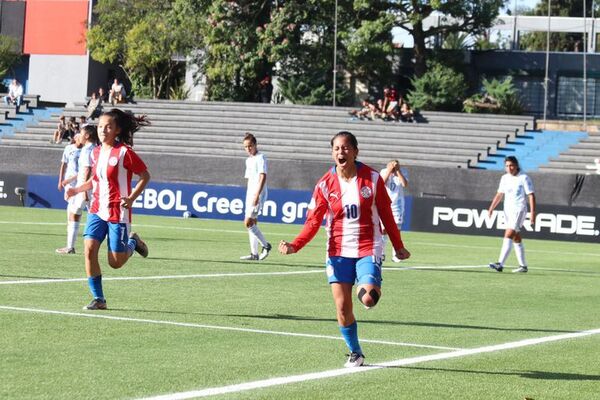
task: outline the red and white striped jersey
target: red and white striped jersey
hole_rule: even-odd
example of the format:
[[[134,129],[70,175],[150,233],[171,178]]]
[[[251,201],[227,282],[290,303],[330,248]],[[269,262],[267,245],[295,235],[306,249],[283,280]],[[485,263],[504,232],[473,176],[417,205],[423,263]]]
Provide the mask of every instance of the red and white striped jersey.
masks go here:
[[[113,148],[107,151],[103,151],[101,146],[96,147],[92,153],[92,180],[93,186],[90,207],[90,213],[97,214],[103,221],[119,223],[131,223],[131,209],[121,208],[121,198],[129,196],[131,192],[131,181],[133,173],[138,175],[146,171],[147,167],[137,154],[128,146],[118,142]]]
[[[324,217],[327,213],[327,250],[328,256],[339,256],[351,258],[359,258],[372,255],[381,257],[383,249],[380,219],[388,233],[394,249],[398,250],[404,247],[390,207],[391,202],[379,173],[364,164],[357,162],[357,176],[350,181],[345,181],[337,176],[335,166],[320,179],[315,188],[304,227],[300,233],[291,244],[298,251],[308,243],[316,235]]]

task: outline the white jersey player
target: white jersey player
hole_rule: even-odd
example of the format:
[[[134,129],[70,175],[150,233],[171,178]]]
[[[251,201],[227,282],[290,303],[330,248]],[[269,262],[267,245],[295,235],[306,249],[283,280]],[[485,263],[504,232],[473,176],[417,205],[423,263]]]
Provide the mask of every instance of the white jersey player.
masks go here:
[[[258,217],[267,198],[268,191],[266,182],[267,178],[267,161],[263,154],[258,152],[256,137],[250,133],[246,133],[243,142],[244,148],[249,157],[246,160],[245,177],[247,180],[247,188],[245,202],[245,216],[244,223],[248,231],[250,246],[250,255],[239,257],[243,260],[262,260],[267,257],[272,247],[257,226]],[[259,255],[258,247],[259,242],[262,247],[262,250]]]
[[[514,242],[515,254],[520,267],[512,271],[526,273],[528,270],[520,230],[527,216],[527,204],[529,203],[531,226],[535,221],[535,213],[536,203],[533,184],[530,178],[525,174],[521,173],[518,161],[515,156],[509,156],[505,158],[505,168],[506,174],[502,176],[497,192],[493,199],[488,211],[489,216],[504,197],[504,213],[506,224],[506,228],[504,236],[503,243],[497,263],[490,263],[489,267],[501,273]]]
[[[67,198],[66,193],[69,188],[75,185],[78,173],[78,162],[83,144],[81,141],[81,135],[77,134],[74,138],[74,143],[67,145],[64,150],[61,160],[61,166],[59,171],[58,186],[58,191],[65,190],[65,199],[68,203],[67,210],[67,243],[66,247],[56,249],[56,253],[61,254],[75,254],[75,244],[79,228],[81,212],[77,213],[76,199],[72,198]]]
[[[386,167],[379,172],[385,184],[386,189],[391,201],[391,207],[395,223],[400,231],[403,222],[404,210],[404,190],[408,185],[408,181],[402,172],[398,160],[393,160],[388,163]],[[387,235],[384,228],[383,247],[385,252],[385,244],[387,237]],[[394,254],[392,260],[395,262],[401,262]]]
[[[97,129],[91,125],[86,125],[81,128],[80,133],[81,137],[80,139],[83,144],[78,162],[78,167],[77,182],[75,186],[80,186],[90,178],[92,170],[92,153],[94,149],[98,144],[98,140]],[[78,215],[81,215],[82,211],[88,206],[91,195],[91,190],[85,192],[79,193],[71,198],[74,202],[74,206]]]

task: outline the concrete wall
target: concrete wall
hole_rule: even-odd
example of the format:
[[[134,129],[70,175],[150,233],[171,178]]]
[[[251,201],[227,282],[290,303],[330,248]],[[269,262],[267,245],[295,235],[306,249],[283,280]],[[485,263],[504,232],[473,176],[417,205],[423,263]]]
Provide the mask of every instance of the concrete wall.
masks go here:
[[[31,55],[29,61],[29,78],[28,93],[41,95],[41,99],[45,101],[71,103],[77,101],[83,101],[87,95],[88,75],[88,67],[89,59],[86,55],[82,56],[68,55]]]

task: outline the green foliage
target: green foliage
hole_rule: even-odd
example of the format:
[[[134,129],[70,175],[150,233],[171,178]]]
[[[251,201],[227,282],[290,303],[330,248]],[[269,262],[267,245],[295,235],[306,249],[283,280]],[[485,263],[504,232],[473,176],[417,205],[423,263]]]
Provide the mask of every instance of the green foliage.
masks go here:
[[[0,78],[8,74],[12,66],[18,62],[21,56],[16,40],[8,36],[0,35]]]
[[[449,32],[446,36],[442,45],[442,49],[455,50],[463,50],[468,48],[468,39],[469,35],[465,33],[461,32]]]
[[[184,85],[186,84],[181,84],[177,86],[173,86],[170,88],[169,99],[174,100],[187,100],[190,96],[190,90]]]
[[[199,41],[199,17],[202,6],[202,2],[187,0],[175,0],[167,2],[160,0],[100,0],[94,8],[94,13],[98,22],[87,32],[87,41],[92,57],[99,62],[114,63],[120,66],[128,76],[138,97],[148,95],[155,98],[159,97],[164,98],[168,96],[171,85],[176,85],[179,78],[181,60],[178,62],[177,56],[185,56],[195,49]]]
[[[283,98],[295,104],[314,105],[331,105],[333,101],[333,92],[331,86],[331,81],[328,77],[321,75],[308,76],[304,74],[284,78],[279,80],[280,88],[280,92]],[[339,78],[336,90],[336,104],[349,104],[352,100],[352,94],[348,89],[343,87]]]
[[[407,96],[408,102],[416,109],[421,109],[435,111],[455,111],[460,109],[461,103],[467,88],[463,75],[455,71],[451,68],[431,61],[428,65],[428,70],[425,74],[418,78],[412,79],[413,90]]]
[[[207,77],[207,96],[211,100],[252,101],[257,100],[259,83],[265,74],[271,71],[272,65],[260,51],[259,38],[257,28],[267,23],[271,12],[272,1],[265,1],[260,3],[244,1],[215,0],[208,6],[204,20],[201,25],[203,35],[205,52],[202,56],[201,70]]]
[[[501,81],[495,78],[491,80],[484,79],[482,83],[484,92],[473,96],[466,100],[463,105],[466,112],[473,113],[486,113],[491,112],[501,114],[517,115],[522,113],[523,109],[518,91],[513,84],[512,77],[508,77]]]

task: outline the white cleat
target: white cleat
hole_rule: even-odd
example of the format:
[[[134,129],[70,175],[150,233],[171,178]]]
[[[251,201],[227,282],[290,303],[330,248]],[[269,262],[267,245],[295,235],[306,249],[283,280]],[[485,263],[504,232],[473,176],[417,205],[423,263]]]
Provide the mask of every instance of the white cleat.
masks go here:
[[[363,365],[364,363],[364,355],[360,354],[361,353],[352,352],[349,356],[349,357],[347,361],[344,365],[344,367],[348,368],[359,367]]]

